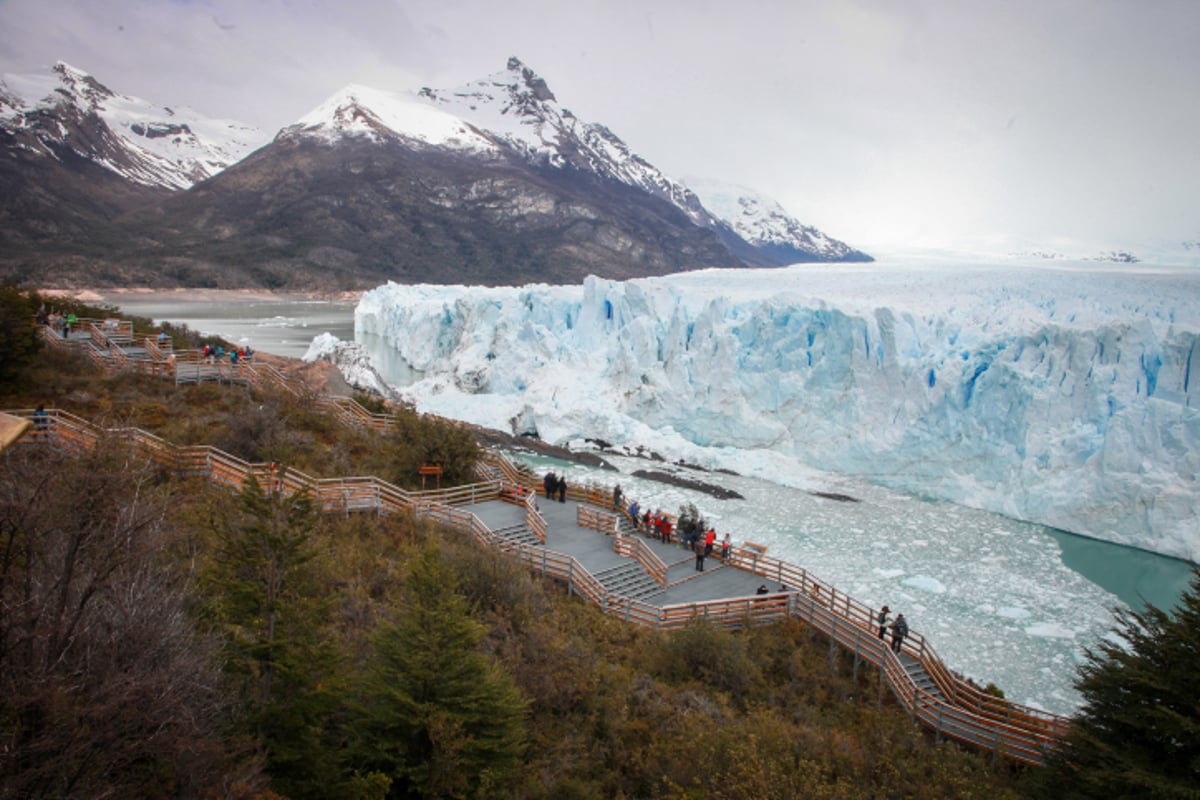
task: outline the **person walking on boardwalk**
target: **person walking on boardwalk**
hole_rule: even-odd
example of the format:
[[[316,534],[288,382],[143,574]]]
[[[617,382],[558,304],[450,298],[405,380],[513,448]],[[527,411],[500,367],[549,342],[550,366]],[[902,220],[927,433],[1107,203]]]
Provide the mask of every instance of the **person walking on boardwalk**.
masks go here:
[[[694,542],[693,549],[696,557],[695,568],[698,571],[704,571],[704,562],[706,554],[706,548],[703,540],[697,537]]]
[[[555,475],[553,471],[549,471],[544,477],[543,484],[547,499],[553,499],[553,495],[557,487],[557,483]]]
[[[567,482],[564,476],[560,476],[557,481],[558,498],[560,503],[565,503],[565,496],[567,488]]]
[[[884,639],[888,625],[890,610],[887,605],[883,605],[877,615],[878,629],[878,638],[882,640]]]
[[[39,404],[33,413],[32,418],[35,428],[35,433],[38,438],[45,438],[49,428],[49,420],[48,415],[43,404]]]
[[[622,501],[623,493],[619,483],[613,488],[613,510],[618,511],[622,506]]]
[[[903,613],[899,613],[896,619],[892,624],[892,651],[898,654],[901,652],[903,640],[908,635],[908,625]]]

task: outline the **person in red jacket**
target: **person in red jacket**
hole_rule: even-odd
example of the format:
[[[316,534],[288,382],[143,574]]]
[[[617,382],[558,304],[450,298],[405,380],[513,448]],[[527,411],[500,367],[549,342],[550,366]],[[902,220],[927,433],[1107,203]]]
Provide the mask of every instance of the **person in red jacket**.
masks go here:
[[[710,528],[705,535],[704,543],[705,547],[704,551],[706,556],[710,555],[714,547],[716,538],[715,529]]]

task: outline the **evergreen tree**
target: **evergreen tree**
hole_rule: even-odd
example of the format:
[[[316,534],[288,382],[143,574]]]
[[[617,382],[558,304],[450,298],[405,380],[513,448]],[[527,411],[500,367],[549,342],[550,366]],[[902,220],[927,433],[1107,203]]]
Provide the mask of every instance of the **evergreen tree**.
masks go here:
[[[405,604],[396,621],[383,627],[377,639],[377,660],[366,681],[359,753],[361,771],[386,775],[391,781],[390,797],[490,797],[516,775],[525,743],[524,705],[511,677],[493,660],[478,650],[484,627],[470,616],[467,601],[459,592],[437,549],[429,546],[415,558],[405,582]]]
[[[0,383],[12,381],[24,367],[31,363],[36,354],[40,344],[35,320],[36,304],[40,302],[36,296],[25,293],[10,284],[0,284]]]
[[[1189,798],[1200,798],[1200,570],[1196,570],[1179,606],[1169,613],[1150,605],[1144,612],[1118,611],[1115,632],[1120,641],[1103,641],[1097,651],[1088,651],[1077,685],[1085,704],[1072,725],[1067,747],[1037,776],[1041,794],[1058,798]]]
[[[213,555],[202,574],[202,586],[208,598],[208,608],[225,644],[226,670],[240,689],[252,733],[264,744],[273,785],[291,797],[322,796],[333,780],[328,749],[323,743],[324,727],[339,699],[327,686],[336,664],[335,654],[320,638],[327,625],[327,603],[322,599],[313,562],[316,552],[312,537],[320,517],[307,493],[290,496],[264,492],[251,475],[235,501],[235,506],[215,525],[216,540]]]

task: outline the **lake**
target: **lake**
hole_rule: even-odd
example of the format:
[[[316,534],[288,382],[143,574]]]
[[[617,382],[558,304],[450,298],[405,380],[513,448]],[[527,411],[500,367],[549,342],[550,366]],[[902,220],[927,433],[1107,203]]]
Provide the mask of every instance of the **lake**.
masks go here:
[[[305,296],[217,290],[185,290],[160,292],[123,292],[101,293],[105,302],[119,307],[129,314],[151,318],[157,322],[181,324],[207,335],[214,335],[236,344],[248,344],[257,351],[288,357],[302,357],[315,336],[327,331],[342,340],[354,340],[354,313],[357,297],[340,297],[336,299],[319,299]]]

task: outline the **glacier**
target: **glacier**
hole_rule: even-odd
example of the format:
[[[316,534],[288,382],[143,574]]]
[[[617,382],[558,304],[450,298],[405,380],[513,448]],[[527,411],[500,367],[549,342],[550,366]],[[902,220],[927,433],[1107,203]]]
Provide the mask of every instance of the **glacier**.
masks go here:
[[[383,376],[421,410],[562,444],[601,440],[803,489],[816,470],[848,476],[895,491],[946,501],[1200,563],[1197,484],[1200,417],[1189,401],[1200,376],[1200,271],[1188,267],[1062,262],[1043,265],[922,260],[918,263],[811,265],[761,270],[710,270],[621,282],[591,277],[581,286],[477,287],[387,284],[363,294],[355,311],[355,335]]]

